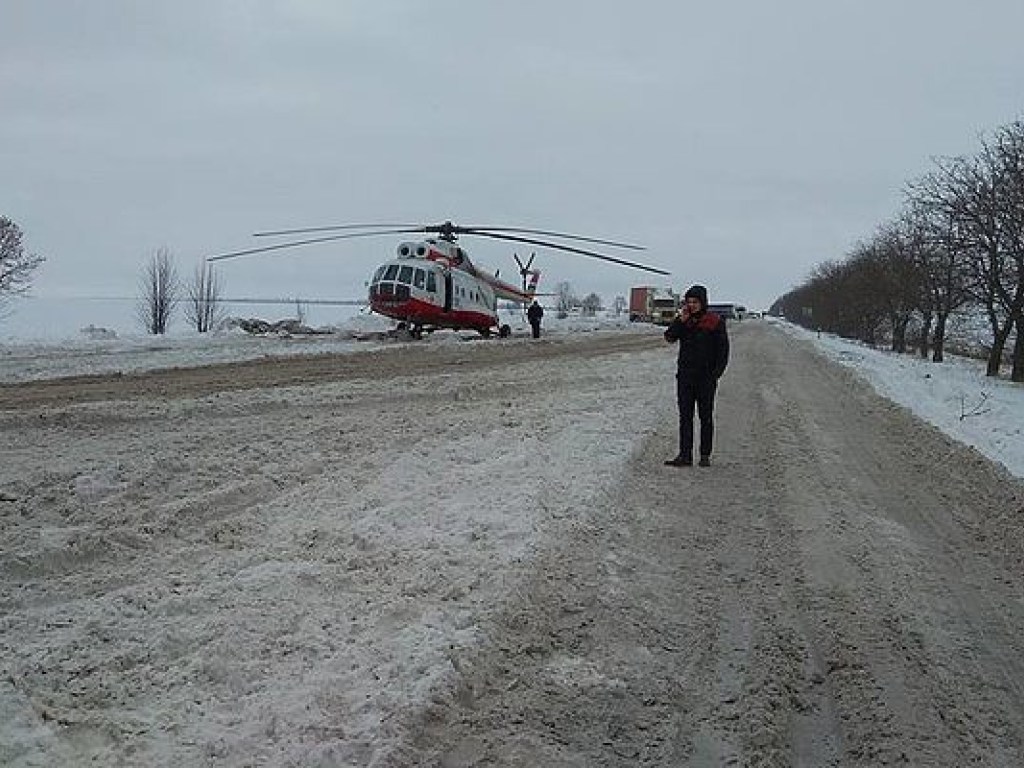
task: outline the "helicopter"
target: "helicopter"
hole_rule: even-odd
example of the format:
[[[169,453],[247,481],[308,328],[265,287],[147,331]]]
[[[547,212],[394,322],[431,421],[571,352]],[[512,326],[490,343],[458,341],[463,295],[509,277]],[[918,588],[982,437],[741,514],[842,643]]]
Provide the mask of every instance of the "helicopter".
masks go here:
[[[521,278],[521,286],[516,286],[477,266],[457,241],[460,236],[471,236],[503,240],[568,252],[667,276],[667,271],[583,248],[533,237],[539,236],[632,250],[645,250],[642,246],[609,240],[522,227],[460,226],[447,221],[435,225],[399,224],[348,224],[257,232],[256,237],[288,237],[334,232],[311,237],[209,256],[207,262],[230,259],[272,251],[346,239],[407,234],[426,235],[422,240],[402,242],[397,246],[396,257],[378,266],[369,283],[368,304],[372,311],[397,321],[397,331],[405,332],[415,339],[439,329],[474,330],[486,339],[496,332],[501,339],[510,336],[511,326],[499,322],[498,300],[527,304],[535,300],[541,272],[533,267],[535,252],[525,262],[513,253]]]

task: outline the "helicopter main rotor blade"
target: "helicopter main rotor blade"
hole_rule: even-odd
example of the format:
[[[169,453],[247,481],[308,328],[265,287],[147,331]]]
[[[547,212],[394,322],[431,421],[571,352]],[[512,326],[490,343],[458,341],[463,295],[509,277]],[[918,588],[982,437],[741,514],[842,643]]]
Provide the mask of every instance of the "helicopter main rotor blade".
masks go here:
[[[471,234],[480,237],[487,237],[495,239],[521,242],[578,254],[658,274],[669,275],[670,272],[657,268],[621,259],[592,251],[556,243],[494,232],[475,231]]]
[[[638,245],[609,240],[550,231],[525,228],[513,227],[469,226],[460,228],[464,234],[474,234],[486,232],[493,232],[497,233],[508,232],[527,234],[533,234],[612,246],[632,250],[646,250],[645,246]]]
[[[420,233],[422,229],[394,229],[377,232],[369,232],[334,235],[289,242],[268,246],[240,250],[206,257],[206,261],[217,261],[271,251],[313,244],[340,240],[390,234]]]
[[[489,226],[459,226],[447,221],[442,224],[428,225],[405,223],[390,224],[375,223],[333,225],[254,232],[253,237],[266,237],[307,234],[321,232],[344,231],[366,229],[378,230],[403,229],[425,233],[436,233],[446,237],[483,232],[532,234],[604,245],[633,250],[647,250],[644,246],[604,239],[546,230],[517,227]],[[389,234],[385,231],[376,234]]]
[[[321,232],[338,231],[360,229],[421,228],[417,231],[424,231],[423,225],[415,224],[399,223],[401,224],[355,224],[335,225],[267,231],[253,233],[253,237],[266,237],[303,234]],[[387,234],[383,232],[369,233],[370,234]]]

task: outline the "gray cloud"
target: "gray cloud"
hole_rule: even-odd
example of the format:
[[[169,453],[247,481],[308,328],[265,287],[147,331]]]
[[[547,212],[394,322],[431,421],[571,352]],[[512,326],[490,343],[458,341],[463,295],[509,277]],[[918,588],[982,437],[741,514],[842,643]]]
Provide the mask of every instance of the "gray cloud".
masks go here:
[[[15,3],[5,11],[5,45],[0,51],[1,211],[23,225],[30,248],[50,257],[36,284],[37,295],[132,293],[144,258],[156,247],[170,247],[186,270],[204,254],[248,246],[250,231],[272,227],[380,220],[528,225],[642,242],[649,262],[672,269],[675,285],[702,280],[717,293],[762,306],[802,278],[813,264],[836,257],[898,209],[902,183],[928,168],[931,156],[974,152],[979,132],[1020,117],[1024,58],[1017,37],[1024,24],[1024,6],[1014,0],[960,2],[734,2],[718,4],[581,2],[366,2]],[[398,241],[386,238],[236,261],[223,267],[231,294],[359,297],[366,278]],[[546,284],[569,279],[579,291],[613,295],[648,277],[572,256],[541,254]],[[508,270],[511,249],[495,243],[466,243],[480,261]]]

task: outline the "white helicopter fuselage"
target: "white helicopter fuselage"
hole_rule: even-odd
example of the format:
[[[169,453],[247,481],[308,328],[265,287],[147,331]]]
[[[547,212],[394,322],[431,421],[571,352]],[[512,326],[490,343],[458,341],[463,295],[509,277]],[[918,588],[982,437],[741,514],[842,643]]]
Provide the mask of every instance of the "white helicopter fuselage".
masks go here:
[[[508,332],[499,323],[497,304],[499,299],[527,302],[533,299],[539,273],[531,273],[531,283],[525,291],[503,281],[472,264],[466,252],[455,243],[443,240],[429,240],[421,242],[399,244],[397,258],[382,265],[375,271],[369,287],[369,304],[373,311],[396,320],[417,331],[444,328],[475,330],[486,336],[494,329],[503,335]]]

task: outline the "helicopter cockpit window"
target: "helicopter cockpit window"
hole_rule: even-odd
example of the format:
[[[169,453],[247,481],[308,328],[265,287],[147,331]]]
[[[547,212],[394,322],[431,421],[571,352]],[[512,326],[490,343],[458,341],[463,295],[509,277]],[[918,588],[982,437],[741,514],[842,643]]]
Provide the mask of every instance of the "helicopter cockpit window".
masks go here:
[[[421,289],[424,289],[425,274],[424,270],[417,268],[414,275],[413,282],[414,287]]]
[[[435,293],[437,289],[435,274],[432,271],[427,274],[427,292]]]
[[[387,265],[383,280],[394,280],[398,273],[398,265]]]
[[[376,283],[380,281],[385,270],[385,266],[380,266],[376,271],[373,278],[372,282]]]
[[[400,269],[398,281],[403,284],[408,285],[412,282],[413,267],[407,265],[401,267]]]

